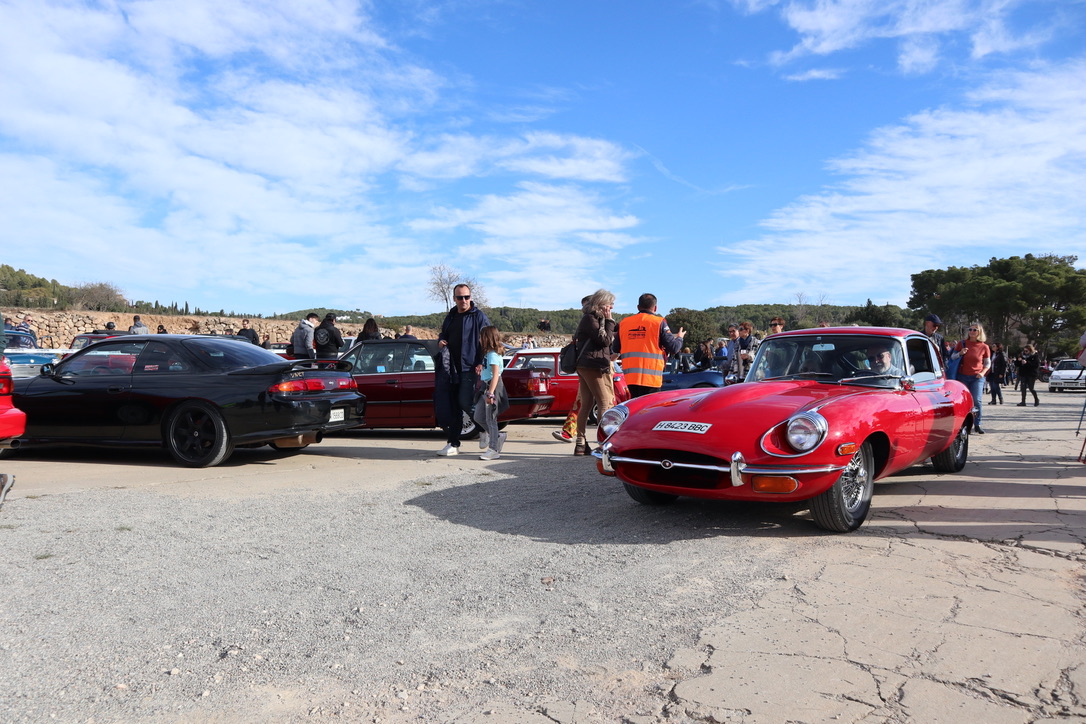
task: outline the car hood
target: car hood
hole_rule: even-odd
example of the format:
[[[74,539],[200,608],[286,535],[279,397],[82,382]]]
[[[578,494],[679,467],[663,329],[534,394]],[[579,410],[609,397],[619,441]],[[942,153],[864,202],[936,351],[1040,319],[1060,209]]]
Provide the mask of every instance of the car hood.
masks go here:
[[[731,444],[759,439],[767,430],[802,411],[817,410],[842,400],[892,393],[888,390],[805,381],[769,382],[739,384],[715,390],[689,390],[657,393],[635,400],[629,417],[620,429],[619,436],[649,432],[653,435],[663,435],[680,445],[697,444],[692,438],[700,438],[704,443],[723,435]],[[680,421],[709,423],[713,426],[707,436],[653,429],[658,423]],[[853,404],[837,405],[845,415]]]

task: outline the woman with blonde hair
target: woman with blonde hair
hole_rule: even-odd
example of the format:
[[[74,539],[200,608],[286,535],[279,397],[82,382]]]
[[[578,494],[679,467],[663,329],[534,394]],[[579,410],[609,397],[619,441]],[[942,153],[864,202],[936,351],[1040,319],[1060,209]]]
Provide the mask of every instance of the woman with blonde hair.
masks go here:
[[[599,416],[614,405],[614,393],[611,366],[612,345],[614,341],[617,324],[612,315],[615,298],[614,294],[604,289],[599,289],[587,298],[582,307],[583,315],[574,336],[577,353],[577,373],[579,378],[580,414],[578,415],[574,455],[586,455],[591,451],[585,439],[587,419],[594,405],[598,405]]]
[[[958,342],[953,353],[953,359],[960,359],[957,375],[957,380],[963,383],[969,390],[973,398],[973,433],[984,434],[981,424],[983,401],[984,381],[991,364],[991,351],[986,343],[986,335],[982,326],[978,323],[971,323],[969,327],[966,339]]]

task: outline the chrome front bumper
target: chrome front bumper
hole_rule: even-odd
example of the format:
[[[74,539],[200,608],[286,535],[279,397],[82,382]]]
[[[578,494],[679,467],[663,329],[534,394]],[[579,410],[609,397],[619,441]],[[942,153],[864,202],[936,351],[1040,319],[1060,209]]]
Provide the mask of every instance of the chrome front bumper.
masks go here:
[[[614,473],[614,462],[659,466],[667,470],[678,468],[687,469],[706,470],[729,475],[732,486],[736,487],[744,485],[742,475],[761,475],[792,476],[808,474],[821,474],[842,471],[846,465],[796,466],[748,466],[741,453],[737,451],[731,457],[729,466],[675,462],[667,459],[659,460],[651,460],[615,455],[611,452],[613,445],[609,442],[604,442],[591,454],[600,460],[604,471]]]

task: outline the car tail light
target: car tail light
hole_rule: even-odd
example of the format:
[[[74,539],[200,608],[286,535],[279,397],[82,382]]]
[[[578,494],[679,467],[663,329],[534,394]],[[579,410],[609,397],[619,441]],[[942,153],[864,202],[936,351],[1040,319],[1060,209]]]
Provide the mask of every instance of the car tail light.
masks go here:
[[[271,393],[292,393],[349,390],[357,389],[357,385],[353,377],[345,376],[343,377],[312,377],[284,380],[272,385],[268,390]]]
[[[0,378],[0,395],[11,395],[13,391],[13,382],[10,375],[2,375]]]
[[[528,388],[531,395],[546,395],[548,389],[546,377],[533,377],[529,379]]]

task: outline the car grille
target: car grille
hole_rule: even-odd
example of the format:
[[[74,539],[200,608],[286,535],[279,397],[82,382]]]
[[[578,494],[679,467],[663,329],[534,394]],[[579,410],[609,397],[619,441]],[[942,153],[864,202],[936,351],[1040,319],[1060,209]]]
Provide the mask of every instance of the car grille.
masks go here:
[[[670,449],[636,449],[622,452],[622,458],[644,459],[645,463],[615,462],[616,470],[626,480],[657,485],[684,488],[709,489],[731,485],[728,471],[729,461],[713,456]],[[716,467],[720,470],[710,470],[674,467],[669,468],[661,465],[663,461]]]

